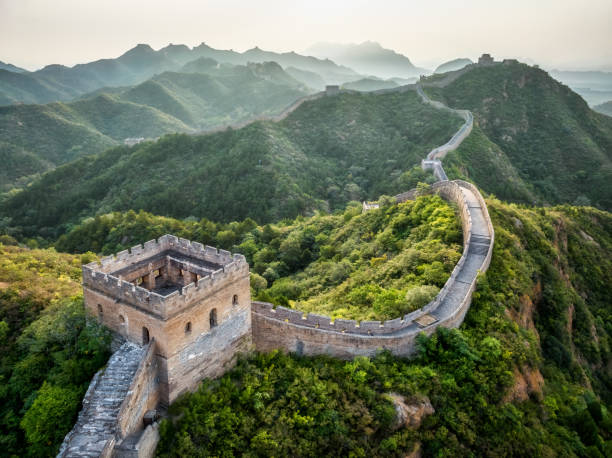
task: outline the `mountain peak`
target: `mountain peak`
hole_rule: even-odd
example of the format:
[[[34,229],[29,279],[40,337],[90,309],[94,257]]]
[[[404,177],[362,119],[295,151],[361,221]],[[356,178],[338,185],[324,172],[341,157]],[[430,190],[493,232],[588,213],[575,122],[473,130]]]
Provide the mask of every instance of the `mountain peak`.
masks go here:
[[[155,52],[151,46],[147,44],[144,44],[140,43],[142,44],[138,44],[133,48],[132,48],[125,53],[121,56],[120,57],[131,55],[140,55],[148,53]]]
[[[314,56],[321,58],[328,58],[339,64],[346,66],[355,70],[360,73],[365,74],[374,75],[385,78],[396,77],[411,77],[418,76],[428,70],[418,68],[413,65],[408,57],[391,49],[384,48],[380,43],[373,41],[365,41],[359,44],[351,43],[317,43],[310,47],[307,51]]]
[[[165,47],[160,50],[161,51],[189,51],[190,49],[189,47],[183,44],[174,44],[170,43]],[[147,46],[149,45],[144,45]]]

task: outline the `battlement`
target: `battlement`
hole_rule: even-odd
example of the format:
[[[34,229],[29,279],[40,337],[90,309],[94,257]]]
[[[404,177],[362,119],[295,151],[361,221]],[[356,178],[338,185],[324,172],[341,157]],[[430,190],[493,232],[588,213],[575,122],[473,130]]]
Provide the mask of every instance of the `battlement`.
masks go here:
[[[167,319],[193,303],[212,294],[223,284],[245,275],[248,271],[248,265],[243,255],[228,252],[170,235],[165,235],[156,240],[149,241],[100,260],[83,266],[83,286],[103,293],[117,300],[141,309],[162,319]],[[169,287],[155,289],[155,277],[148,288],[134,281],[163,271],[166,275],[171,268],[182,277],[183,269],[189,276],[173,282]]]
[[[329,331],[365,336],[384,336],[408,330],[419,331],[423,326],[420,319],[436,312],[442,303],[446,300],[449,293],[457,284],[475,244],[485,243],[488,253],[490,253],[488,238],[478,235],[474,235],[472,217],[473,209],[487,208],[483,200],[476,203],[468,201],[462,189],[466,188],[479,194],[474,186],[460,180],[454,181],[443,181],[435,183],[427,189],[418,191],[414,189],[394,197],[398,203],[413,199],[420,194],[437,193],[447,200],[455,203],[458,207],[462,224],[464,245],[462,255],[445,284],[433,300],[421,308],[405,315],[391,320],[383,321],[361,321],[338,319],[311,313],[306,314],[301,311],[280,306],[274,307],[271,303],[259,302],[252,302],[252,312],[277,321],[318,330]],[[493,234],[492,224],[489,228],[489,233]],[[488,254],[487,265],[490,258]]]

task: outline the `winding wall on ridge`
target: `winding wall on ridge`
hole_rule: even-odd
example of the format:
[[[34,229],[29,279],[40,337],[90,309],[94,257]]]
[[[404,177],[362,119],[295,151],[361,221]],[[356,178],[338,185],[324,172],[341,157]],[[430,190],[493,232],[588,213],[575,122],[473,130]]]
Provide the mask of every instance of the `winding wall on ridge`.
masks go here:
[[[404,356],[414,353],[416,336],[422,332],[429,335],[438,327],[459,327],[470,305],[478,274],[488,268],[493,250],[494,232],[485,202],[477,188],[470,183],[460,180],[448,181],[440,160],[449,152],[458,147],[471,130],[473,118],[469,111],[453,110],[427,98],[418,84],[380,91],[376,93],[416,90],[424,101],[437,108],[451,111],[463,118],[466,122],[446,144],[432,150],[422,164],[423,168],[432,168],[439,181],[423,192],[437,193],[445,199],[456,204],[459,210],[463,234],[463,253],[446,283],[434,300],[422,308],[401,317],[383,322],[346,320],[311,314],[260,302],[251,302],[251,325],[253,343],[260,352],[279,348],[305,355],[326,354],[342,358],[349,358],[360,355],[372,356],[381,349],[388,349],[394,354]],[[146,348],[126,343],[111,358],[105,370],[99,372],[94,376],[83,402],[83,408],[72,431],[67,434],[58,456],[91,456],[148,457],[153,455],[158,438],[156,425],[141,430],[143,413],[157,404],[160,392],[157,367],[153,357],[155,344],[153,339]],[[159,241],[151,241],[118,254],[115,262],[149,255],[155,244],[176,239],[177,248],[205,250],[201,245],[170,237],[162,237]],[[155,302],[155,296],[147,292],[146,297],[134,296],[134,286],[123,288],[120,279],[109,285],[115,296],[122,297],[129,293],[127,301],[140,301]],[[263,118],[280,122],[303,103],[324,96],[324,92],[300,99],[277,116],[259,118],[233,127],[240,127]],[[417,195],[416,189],[395,196],[398,203],[414,199]],[[208,250],[210,255],[228,257],[229,253]],[[110,262],[110,258],[102,258],[102,267]],[[235,263],[243,262],[243,257],[234,258]]]
[[[371,356],[383,348],[397,355],[406,356],[414,352],[416,336],[422,332],[428,335],[434,332],[437,327],[458,327],[462,322],[469,307],[479,272],[486,271],[490,263],[494,241],[494,231],[484,199],[475,186],[462,180],[448,181],[440,160],[450,151],[456,149],[472,130],[473,122],[472,113],[466,110],[455,110],[427,98],[419,84],[375,92],[382,93],[415,89],[424,102],[442,110],[449,111],[463,118],[465,122],[447,143],[432,150],[422,164],[423,169],[432,169],[438,180],[428,191],[437,193],[447,200],[456,204],[459,209],[463,232],[464,246],[462,256],[444,286],[434,300],[422,308],[401,317],[383,322],[377,321],[333,320],[329,317],[299,311],[262,302],[253,302],[251,307],[254,344],[260,352],[279,348],[296,353],[309,355],[324,354],[344,358],[349,358],[360,355]],[[414,199],[418,193],[415,189],[396,196],[398,202]]]
[[[487,269],[491,259],[494,234],[484,200],[476,188],[468,182],[458,181],[443,181],[433,184],[429,192],[434,192],[459,206],[464,238],[464,247],[462,255],[446,283],[434,300],[422,308],[404,316],[383,322],[377,321],[333,320],[329,317],[310,313],[306,315],[300,311],[261,302],[253,302],[251,308],[254,345],[260,352],[279,348],[289,351],[307,355],[325,354],[342,358],[349,358],[360,355],[372,356],[381,349],[386,349],[397,355],[406,356],[414,352],[417,335],[422,332],[428,335],[434,332],[437,327],[458,327],[462,322],[471,302],[471,297],[476,285],[478,273]],[[399,203],[413,198],[417,193],[413,190],[395,197]]]

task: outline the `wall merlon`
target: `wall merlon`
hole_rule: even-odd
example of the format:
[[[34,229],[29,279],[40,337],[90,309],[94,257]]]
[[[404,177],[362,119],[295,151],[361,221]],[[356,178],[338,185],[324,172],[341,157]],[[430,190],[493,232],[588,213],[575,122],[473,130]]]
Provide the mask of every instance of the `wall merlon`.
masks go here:
[[[141,255],[144,251],[144,249],[142,245],[140,243],[139,245],[133,246],[130,250],[131,255],[133,256],[137,256]]]
[[[152,253],[154,252],[161,251],[160,246],[160,244],[155,240],[150,240],[144,243],[144,251],[148,253]]]
[[[198,242],[191,242],[191,248],[193,252],[199,255],[202,255],[204,252],[204,245]]]
[[[116,254],[116,260],[119,261],[126,261],[130,256],[130,254],[128,250],[124,250]]]
[[[205,247],[205,253],[206,255],[211,257],[215,257],[218,255],[218,251],[217,248],[207,245]]]
[[[358,328],[358,323],[354,320],[339,319],[335,319],[334,322],[334,326],[337,331],[342,332],[346,331],[355,332]]]
[[[275,317],[280,320],[288,320],[297,323],[302,323],[303,312],[292,309],[286,308],[281,306],[277,306],[275,310]]]
[[[401,318],[396,318],[394,319],[385,321],[383,325],[386,331],[394,331],[403,328],[405,325],[405,321]]]
[[[185,286],[181,289],[181,293],[183,296],[187,296],[193,294],[195,294],[197,290],[196,285],[194,282],[191,283]]]
[[[312,313],[308,313],[306,317],[305,323],[318,327],[328,329],[333,329],[333,325],[331,323],[331,319],[329,316],[325,316]]]
[[[381,321],[362,321],[360,324],[359,328],[363,331],[380,331],[382,325]]]

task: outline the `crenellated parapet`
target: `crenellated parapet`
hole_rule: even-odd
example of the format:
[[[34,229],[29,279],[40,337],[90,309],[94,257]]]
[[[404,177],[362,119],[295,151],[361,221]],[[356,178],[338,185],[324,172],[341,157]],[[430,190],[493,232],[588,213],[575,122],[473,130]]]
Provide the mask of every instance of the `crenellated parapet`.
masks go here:
[[[363,321],[336,319],[330,317],[260,302],[252,302],[254,341],[258,349],[265,350],[279,347],[308,354],[324,353],[342,357],[349,357],[357,355],[372,355],[382,347],[400,355],[408,355],[413,351],[416,336],[421,332],[432,333],[438,326],[455,327],[461,323],[469,305],[472,293],[476,285],[478,273],[486,270],[490,262],[493,246],[494,232],[484,200],[476,188],[469,183],[459,180],[438,182],[426,189],[414,189],[396,196],[397,203],[415,199],[420,194],[435,193],[458,206],[463,234],[463,250],[462,255],[445,284],[434,299],[423,307],[401,317],[385,321]]]
[[[135,306],[161,318],[166,319],[193,303],[212,294],[222,285],[248,273],[249,268],[244,256],[180,238],[170,235],[164,235],[158,239],[149,241],[118,253],[113,256],[104,257],[99,262],[93,262],[83,266],[83,285],[112,297],[119,301]],[[189,267],[190,260],[201,261],[207,268],[200,268],[201,275],[197,275],[193,281],[165,295],[151,290],[124,279],[121,273],[142,263],[149,265],[151,269],[158,269],[165,264],[170,263],[177,254],[183,256],[180,263]]]

